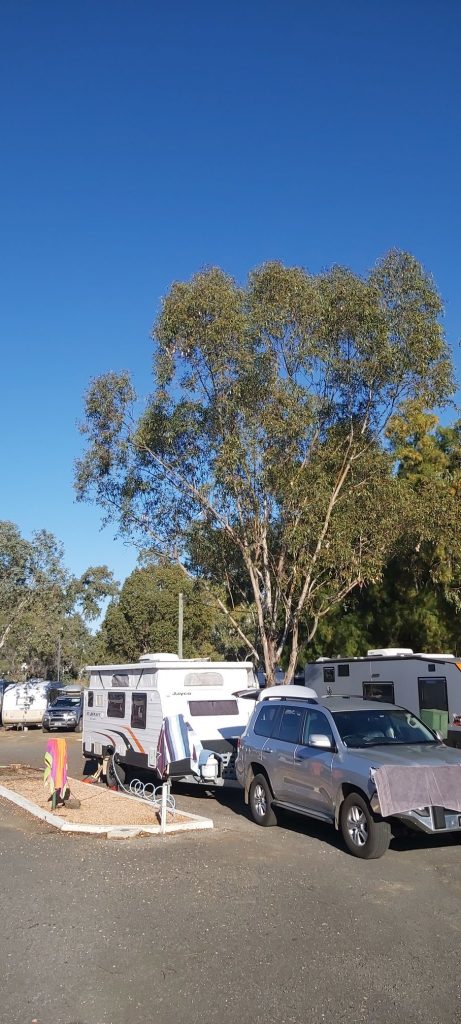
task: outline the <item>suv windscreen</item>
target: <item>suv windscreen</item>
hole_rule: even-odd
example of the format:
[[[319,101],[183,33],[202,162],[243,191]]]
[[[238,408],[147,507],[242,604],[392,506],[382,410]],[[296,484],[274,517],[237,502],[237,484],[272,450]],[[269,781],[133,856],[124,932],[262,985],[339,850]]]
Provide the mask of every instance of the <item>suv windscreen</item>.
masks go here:
[[[333,717],[337,728],[343,742],[348,748],[361,748],[370,746],[407,744],[433,744],[438,742],[428,728],[418,719],[409,712],[402,710],[381,710],[377,709],[337,712],[333,712]]]
[[[50,707],[54,709],[60,709],[62,708],[67,709],[71,709],[80,705],[80,698],[76,697],[74,698],[59,698],[52,703]]]

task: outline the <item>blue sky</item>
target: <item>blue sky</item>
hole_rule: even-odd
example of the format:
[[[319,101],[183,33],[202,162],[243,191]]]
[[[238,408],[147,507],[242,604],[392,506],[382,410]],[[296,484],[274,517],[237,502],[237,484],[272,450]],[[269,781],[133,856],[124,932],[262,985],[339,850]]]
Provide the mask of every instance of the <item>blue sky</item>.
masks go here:
[[[89,564],[107,563],[121,580],[133,569],[137,553],[101,529],[99,510],[73,502],[73,463],[81,447],[76,424],[82,412],[82,395],[91,377],[111,369],[130,369],[140,392],[150,391],[153,347],[148,335],[162,296],[174,279],[186,278],[203,265],[219,264],[240,279],[262,260],[275,258],[316,271],[338,261],[364,273],[384,251],[394,246],[412,250],[434,275],[446,305],[446,328],[459,370],[461,201],[460,196],[461,7],[455,0],[388,2],[289,0],[177,1],[137,0],[2,0],[0,7],[0,90],[2,107],[0,316],[2,344],[2,517],[17,522],[24,534],[45,526],[64,542],[68,566],[79,573]]]

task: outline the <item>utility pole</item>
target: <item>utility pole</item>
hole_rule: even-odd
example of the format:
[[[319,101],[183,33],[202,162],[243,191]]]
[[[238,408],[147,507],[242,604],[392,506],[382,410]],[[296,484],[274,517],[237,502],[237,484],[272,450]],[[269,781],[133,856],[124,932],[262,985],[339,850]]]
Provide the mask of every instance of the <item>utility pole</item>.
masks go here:
[[[57,661],[57,679],[58,683],[60,682],[61,664],[61,660],[62,638],[63,632],[61,627],[59,634],[58,640]]]
[[[60,681],[60,677],[61,655],[61,633],[59,633],[58,641],[57,662],[57,678],[58,684]]]
[[[181,660],[183,656],[183,593],[179,593],[178,598],[178,656]]]

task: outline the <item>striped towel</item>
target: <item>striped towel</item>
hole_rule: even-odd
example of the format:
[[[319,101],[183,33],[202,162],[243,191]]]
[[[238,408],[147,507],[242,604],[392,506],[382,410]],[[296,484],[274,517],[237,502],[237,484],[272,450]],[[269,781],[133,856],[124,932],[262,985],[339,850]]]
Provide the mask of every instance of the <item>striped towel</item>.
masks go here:
[[[199,775],[199,759],[203,748],[191,725],[181,714],[164,718],[158,741],[156,761],[157,769],[162,777],[168,775],[170,763],[186,759],[190,759],[190,769],[193,774]]]
[[[44,785],[49,787],[52,796],[55,791],[60,791],[63,796],[67,789],[67,744],[64,738],[49,739],[44,759],[45,761]]]

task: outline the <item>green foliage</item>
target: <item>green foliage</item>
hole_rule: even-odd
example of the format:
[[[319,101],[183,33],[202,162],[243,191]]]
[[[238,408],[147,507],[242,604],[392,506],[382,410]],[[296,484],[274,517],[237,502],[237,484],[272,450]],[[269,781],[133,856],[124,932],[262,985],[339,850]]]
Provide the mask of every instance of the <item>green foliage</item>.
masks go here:
[[[406,404],[399,417],[394,417],[389,426],[389,434],[398,463],[399,478],[403,489],[408,510],[405,533],[401,540],[407,552],[407,567],[418,591],[431,587],[440,592],[443,601],[451,603],[461,612],[461,522],[460,511],[461,489],[461,421],[449,427],[440,427],[437,417],[425,411],[420,401]]]
[[[91,567],[79,578],[72,576],[65,567],[62,545],[48,531],[36,531],[30,541],[23,539],[16,524],[0,521],[0,674],[19,679],[23,675],[56,678],[58,645],[61,645],[61,666],[63,677],[75,678],[91,654],[93,641],[87,622],[99,614],[102,601],[116,592],[117,588],[111,572],[105,566]],[[22,665],[28,666],[23,672]]]
[[[414,530],[417,523],[404,477],[393,472],[396,455],[384,433],[392,417],[416,398],[428,408],[445,403],[453,389],[451,363],[439,321],[442,304],[431,280],[411,254],[392,251],[364,279],[339,266],[318,276],[270,262],[251,273],[244,289],[217,268],[199,273],[190,282],[173,284],[153,331],[156,344],[154,393],[137,420],[129,377],[110,374],[90,384],[83,429],[88,441],[87,451],[77,468],[76,485],[79,498],[96,500],[131,536],[148,543],[160,555],[182,564],[209,586],[227,585],[226,609],[252,654],[263,659],[270,683],[284,651],[289,650],[287,672],[291,679],[296,665],[301,624],[309,643],[325,616],[358,587],[378,582],[400,534]],[[245,599],[254,608],[258,641],[246,634],[232,612]]]
[[[437,416],[429,411],[418,400],[406,404],[389,424],[388,435],[391,441],[406,510],[405,518],[396,545],[396,554],[386,565],[379,585],[372,585],[353,595],[321,625],[311,645],[303,644],[302,655],[307,660],[327,654],[361,655],[369,648],[393,646],[410,647],[415,650],[461,652],[461,424],[458,420],[451,426],[441,426]]]
[[[166,564],[153,564],[134,570],[122,586],[120,594],[109,606],[97,640],[98,659],[105,661],[137,661],[142,654],[150,652],[176,652],[178,641],[178,594],[183,593],[184,610],[183,657],[236,657],[242,653],[238,635],[228,625],[226,617],[217,607],[216,603],[198,582],[188,579],[179,567]]]

